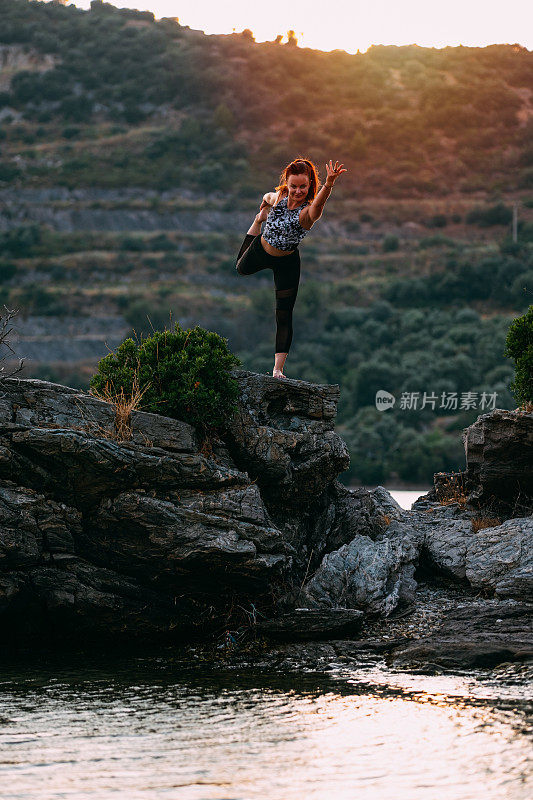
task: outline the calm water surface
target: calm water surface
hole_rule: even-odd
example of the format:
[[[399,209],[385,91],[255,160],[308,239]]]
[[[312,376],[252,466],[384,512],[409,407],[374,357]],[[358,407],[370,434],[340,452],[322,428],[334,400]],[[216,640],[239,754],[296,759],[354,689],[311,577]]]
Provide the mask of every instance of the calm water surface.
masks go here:
[[[293,800],[330,798],[368,800],[524,800],[533,796],[531,781],[531,738],[526,719],[532,705],[523,686],[499,684],[481,675],[424,676],[395,672],[368,662],[350,673],[313,674],[268,675],[250,671],[183,671],[168,654],[143,658],[127,656],[89,661],[86,657],[59,657],[2,663],[0,674],[0,794],[2,798],[96,800],[174,798],[186,800]]]

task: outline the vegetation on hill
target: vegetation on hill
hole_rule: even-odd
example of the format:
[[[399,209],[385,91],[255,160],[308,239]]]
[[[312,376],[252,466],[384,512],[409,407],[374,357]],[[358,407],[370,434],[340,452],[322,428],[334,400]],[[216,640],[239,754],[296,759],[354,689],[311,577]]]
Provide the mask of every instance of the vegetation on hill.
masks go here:
[[[533,123],[524,124],[531,101],[533,53],[518,45],[437,48],[374,46],[363,54],[316,51],[278,42],[255,43],[248,30],[240,34],[208,36],[180,25],[176,19],[155,20],[152,13],[120,8],[94,0],[89,12],[55,2],[0,0],[0,44],[28,49],[44,60],[14,71],[9,89],[0,93],[0,105],[22,115],[20,131],[5,130],[5,156],[0,165],[0,180],[75,185],[148,185],[160,188],[179,185],[215,190],[229,186],[254,193],[257,179],[270,180],[284,162],[303,150],[320,163],[337,153],[353,166],[343,185],[343,194],[385,192],[393,196],[440,195],[457,190],[529,188],[533,185]],[[17,133],[26,135],[26,152],[21,160],[12,159]],[[63,141],[50,148],[50,132],[62,123]]]

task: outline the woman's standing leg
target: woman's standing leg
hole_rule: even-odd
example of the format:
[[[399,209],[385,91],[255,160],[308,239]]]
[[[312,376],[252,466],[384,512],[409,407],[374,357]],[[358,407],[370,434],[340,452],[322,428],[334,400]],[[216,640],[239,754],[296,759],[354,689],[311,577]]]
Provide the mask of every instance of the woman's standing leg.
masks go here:
[[[292,255],[279,259],[284,262],[274,268],[274,278],[276,290],[276,329],[275,362],[273,372],[273,377],[284,377],[283,369],[292,341],[293,334],[292,317],[300,279],[300,257],[297,249]],[[288,264],[285,260],[291,259]]]

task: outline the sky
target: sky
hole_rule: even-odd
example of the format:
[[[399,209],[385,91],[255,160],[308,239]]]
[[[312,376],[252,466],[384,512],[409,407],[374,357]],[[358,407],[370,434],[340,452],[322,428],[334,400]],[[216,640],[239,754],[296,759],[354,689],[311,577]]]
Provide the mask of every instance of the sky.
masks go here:
[[[533,51],[533,0],[405,0],[270,0],[254,3],[249,0],[110,0],[115,6],[151,10],[157,17],[178,17],[180,24],[209,33],[229,33],[247,28],[251,29],[257,41],[273,40],[278,35],[294,29],[301,47],[326,50],[341,49],[351,53],[363,52],[372,44],[417,44],[424,47],[465,46],[485,46],[489,44],[517,43]],[[74,0],[79,8],[88,8],[91,0]]]

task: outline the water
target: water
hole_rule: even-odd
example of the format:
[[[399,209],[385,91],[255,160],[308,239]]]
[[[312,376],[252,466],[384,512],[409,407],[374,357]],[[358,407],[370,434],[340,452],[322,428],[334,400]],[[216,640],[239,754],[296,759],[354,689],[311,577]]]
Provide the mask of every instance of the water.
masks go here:
[[[428,490],[388,490],[391,495],[402,508],[406,510],[410,510],[413,503],[421,496],[427,493]]]
[[[530,777],[531,738],[526,716],[532,705],[521,686],[500,684],[481,675],[423,676],[391,671],[368,662],[352,673],[271,675],[225,670],[185,671],[167,655],[98,660],[56,658],[32,663],[2,665],[0,685],[0,790],[3,800],[22,799],[110,800],[121,796],[130,800],[178,799],[183,800],[324,800],[439,800],[524,800],[532,796]]]
[[[412,505],[420,496],[424,495],[429,491],[429,487],[425,489],[413,490],[387,489],[390,494],[403,509],[410,510]],[[370,491],[377,488],[373,486],[371,487],[364,487]]]

